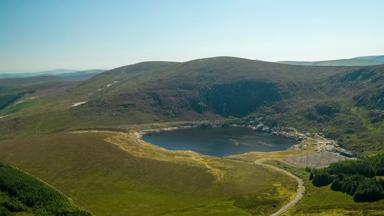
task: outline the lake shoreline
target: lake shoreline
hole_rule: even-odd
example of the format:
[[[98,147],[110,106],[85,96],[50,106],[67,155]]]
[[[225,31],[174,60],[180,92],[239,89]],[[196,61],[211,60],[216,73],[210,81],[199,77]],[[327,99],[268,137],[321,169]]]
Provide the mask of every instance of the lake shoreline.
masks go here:
[[[292,146],[297,144],[297,140],[293,138],[255,130],[245,127],[203,127],[188,125],[189,126],[177,127],[168,127],[161,130],[157,130],[144,133],[137,133],[136,137],[138,137],[146,142],[154,144],[170,150],[189,150],[197,152],[201,154],[215,156],[227,156],[237,154],[241,154],[249,152],[261,152],[282,151],[287,150]]]
[[[185,129],[198,128],[222,128],[230,127],[239,128],[248,128],[256,131],[294,139],[297,141],[297,144],[293,145],[287,149],[282,151],[297,150],[305,150],[309,147],[305,145],[306,141],[310,141],[315,144],[313,151],[315,153],[328,152],[349,159],[354,159],[354,154],[351,152],[341,147],[333,140],[328,139],[316,133],[301,132],[294,128],[285,128],[277,127],[275,128],[266,126],[262,123],[258,123],[254,127],[255,123],[251,124],[245,123],[241,124],[233,123],[229,123],[225,121],[203,122],[185,122],[180,125],[176,125],[163,127],[138,130],[134,132],[135,137],[143,141],[143,136],[153,133],[157,133],[167,131],[172,131]]]

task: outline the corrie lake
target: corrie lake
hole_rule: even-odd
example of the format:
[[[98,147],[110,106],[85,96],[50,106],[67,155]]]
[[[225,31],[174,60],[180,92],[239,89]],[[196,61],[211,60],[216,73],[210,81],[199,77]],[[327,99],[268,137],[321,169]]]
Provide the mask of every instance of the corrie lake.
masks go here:
[[[225,156],[255,151],[265,152],[274,151],[285,150],[297,143],[294,139],[257,131],[248,128],[232,127],[227,128],[192,128],[167,131],[156,132],[144,135],[143,140],[170,150],[191,150],[205,155],[218,156]]]

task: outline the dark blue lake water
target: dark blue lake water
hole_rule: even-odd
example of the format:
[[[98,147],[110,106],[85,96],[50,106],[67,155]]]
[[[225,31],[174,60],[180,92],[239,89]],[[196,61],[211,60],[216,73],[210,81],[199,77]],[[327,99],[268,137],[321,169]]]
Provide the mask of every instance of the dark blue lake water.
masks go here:
[[[216,156],[225,156],[255,151],[267,152],[272,151],[285,150],[297,143],[294,139],[289,138],[256,131],[248,128],[241,128],[233,127],[231,128],[194,128],[169,131],[165,131],[148,134],[143,137],[145,141],[165,148],[171,150],[191,150],[202,154]]]

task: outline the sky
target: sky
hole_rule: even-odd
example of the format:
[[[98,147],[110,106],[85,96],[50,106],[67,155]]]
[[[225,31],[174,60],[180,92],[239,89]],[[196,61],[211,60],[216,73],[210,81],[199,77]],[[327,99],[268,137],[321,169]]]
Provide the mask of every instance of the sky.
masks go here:
[[[166,0],[0,0],[0,72],[19,72],[47,70],[60,68],[73,69],[108,69],[143,61],[185,61],[200,58],[218,56],[232,56],[270,61],[291,60],[322,60],[384,54],[384,1],[378,0]]]

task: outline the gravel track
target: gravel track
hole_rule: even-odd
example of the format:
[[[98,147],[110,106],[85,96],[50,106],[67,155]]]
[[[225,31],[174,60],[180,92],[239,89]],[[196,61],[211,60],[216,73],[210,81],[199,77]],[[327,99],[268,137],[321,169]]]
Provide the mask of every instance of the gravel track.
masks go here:
[[[291,173],[283,169],[276,167],[272,165],[263,163],[265,161],[269,159],[259,159],[255,161],[254,160],[255,165],[258,165],[266,167],[285,174],[293,178],[297,181],[298,185],[298,186],[295,198],[281,208],[277,211],[274,213],[270,215],[273,216],[277,216],[281,215],[287,211],[299,202],[301,198],[302,198],[305,191],[304,183],[302,179]]]

